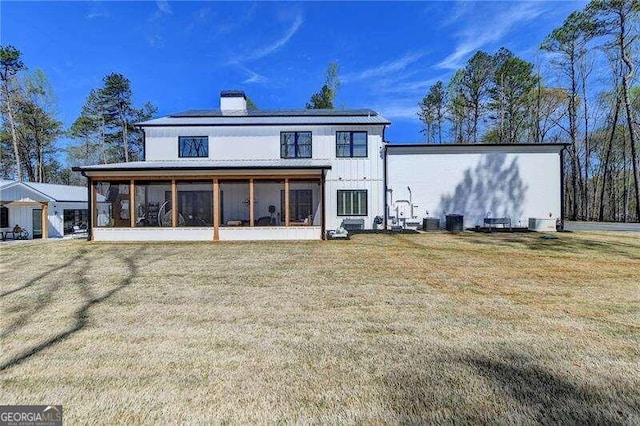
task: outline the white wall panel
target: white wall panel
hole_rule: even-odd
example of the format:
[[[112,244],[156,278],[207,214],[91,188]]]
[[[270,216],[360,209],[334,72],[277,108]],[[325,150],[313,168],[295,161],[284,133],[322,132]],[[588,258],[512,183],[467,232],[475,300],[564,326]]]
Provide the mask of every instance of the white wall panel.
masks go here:
[[[93,228],[93,237],[94,241],[213,241],[213,227],[190,228],[182,227],[179,228]]]
[[[220,228],[219,235],[221,241],[247,241],[270,240],[318,240],[322,238],[321,232],[321,227],[315,226],[294,226],[289,228],[279,227],[256,227]]]
[[[465,226],[483,225],[483,217],[511,217],[513,226],[527,226],[529,218],[559,218],[561,213],[560,159],[559,152],[535,152],[535,148],[528,152],[520,152],[516,149],[507,147],[479,152],[459,152],[455,153],[437,152],[415,152],[394,154],[390,149],[388,160],[388,186],[392,191],[393,200],[410,199],[407,187],[411,187],[415,214],[421,219],[428,211],[430,216],[440,218],[443,224],[445,214],[464,214]]]
[[[153,229],[145,228],[95,228],[93,236],[95,241],[213,241],[213,228],[157,228]],[[298,226],[289,228],[279,227],[259,227],[219,228],[220,241],[282,240],[321,240],[321,228],[316,226]]]

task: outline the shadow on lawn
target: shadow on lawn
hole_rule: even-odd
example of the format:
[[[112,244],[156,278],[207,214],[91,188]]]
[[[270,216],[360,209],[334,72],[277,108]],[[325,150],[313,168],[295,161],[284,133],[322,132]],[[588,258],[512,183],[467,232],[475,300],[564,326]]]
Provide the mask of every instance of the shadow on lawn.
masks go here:
[[[502,238],[496,234],[496,238],[490,235],[467,237],[465,235],[465,241],[475,244],[487,245],[499,247],[511,247],[518,246],[526,248],[530,250],[539,251],[543,250],[567,253],[574,253],[587,252],[625,257],[632,260],[640,260],[640,245],[628,244],[617,242],[600,241],[574,238],[565,235],[561,235],[556,239],[544,239],[540,234],[528,234],[522,237],[515,236]]]
[[[434,355],[425,357],[427,350],[410,362],[415,369],[395,371],[386,378],[389,396],[388,404],[401,422],[474,423],[488,423],[597,424],[630,424],[640,420],[640,391],[631,383],[617,383],[606,388],[586,384],[581,386],[535,364],[529,359],[513,354],[492,358],[480,355],[467,355],[459,357],[437,351],[430,351]]]
[[[129,286],[138,274],[138,267],[131,256],[116,252],[115,257],[127,266],[127,275],[112,289],[99,296],[95,296],[90,289],[90,279],[86,273],[91,270],[92,261],[90,257],[85,256],[87,250],[81,250],[80,255],[75,257],[70,261],[59,267],[53,269],[29,281],[26,285],[11,291],[11,293],[27,288],[37,283],[51,273],[73,265],[75,269],[69,273],[76,277],[73,282],[77,287],[84,301],[74,314],[74,323],[69,328],[54,335],[43,342],[24,351],[14,356],[0,364],[0,372],[4,371],[19,364],[42,351],[67,339],[86,326],[90,308],[105,301],[118,292]],[[57,282],[48,288],[44,296],[38,298],[36,305],[12,323],[6,331],[2,333],[2,339],[14,332],[25,324],[34,313],[43,308],[51,301],[52,293],[67,283]],[[144,247],[136,252],[136,258],[145,251]]]
[[[28,288],[39,282],[43,279],[52,274],[58,271],[63,270],[70,267],[74,265],[83,258],[87,251],[83,249],[78,251],[78,255],[71,257],[68,261],[63,264],[50,269],[37,276],[33,278],[23,285],[19,287],[0,293],[0,298],[3,298],[12,294]]]

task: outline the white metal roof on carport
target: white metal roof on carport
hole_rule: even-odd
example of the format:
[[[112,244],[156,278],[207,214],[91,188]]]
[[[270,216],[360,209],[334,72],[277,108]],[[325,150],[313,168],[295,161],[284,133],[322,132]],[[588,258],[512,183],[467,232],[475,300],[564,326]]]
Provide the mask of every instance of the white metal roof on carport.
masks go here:
[[[3,204],[14,203],[31,203],[54,202],[87,202],[88,198],[86,187],[53,184],[11,181],[4,180],[0,182],[0,200]]]

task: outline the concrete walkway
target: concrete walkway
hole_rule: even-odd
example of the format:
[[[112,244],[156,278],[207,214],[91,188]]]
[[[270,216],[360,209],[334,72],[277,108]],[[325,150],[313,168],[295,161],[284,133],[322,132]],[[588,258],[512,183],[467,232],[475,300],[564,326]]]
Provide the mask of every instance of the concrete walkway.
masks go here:
[[[625,223],[603,222],[579,222],[565,221],[565,230],[574,231],[623,231],[640,232],[640,223]]]

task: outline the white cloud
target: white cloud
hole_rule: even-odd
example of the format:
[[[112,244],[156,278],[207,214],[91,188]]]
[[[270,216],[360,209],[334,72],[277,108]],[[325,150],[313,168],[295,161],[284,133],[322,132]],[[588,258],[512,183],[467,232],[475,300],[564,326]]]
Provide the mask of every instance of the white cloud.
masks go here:
[[[544,12],[541,5],[537,3],[519,3],[515,6],[494,15],[494,18],[489,22],[478,20],[467,29],[460,34],[460,40],[454,51],[437,65],[438,68],[453,70],[460,68],[464,66],[464,62],[468,55],[477,50],[490,43],[495,43],[501,40],[517,25],[535,19]]]
[[[156,5],[160,12],[164,14],[171,14],[172,10],[167,0],[156,0]]]
[[[103,18],[109,18],[110,14],[106,7],[103,3],[99,2],[91,2],[89,5],[89,9],[85,17],[85,18],[90,20],[94,19]]]
[[[450,25],[456,22],[463,17],[469,14],[473,7],[473,3],[465,0],[457,0],[454,7],[449,16],[440,22],[441,27],[445,27]]]
[[[243,66],[241,67],[249,76],[242,82],[245,84],[255,84],[264,83],[268,81],[267,77],[263,75],[253,71]]]
[[[268,45],[250,52],[246,55],[242,55],[230,61],[230,63],[237,63],[259,59],[275,53],[284,47],[287,43],[299,29],[304,21],[300,13],[284,35],[274,42]]]
[[[383,63],[377,66],[373,67],[357,72],[345,75],[341,80],[345,83],[347,83],[386,76],[402,71],[412,64],[416,62],[423,57],[426,53],[409,53],[397,59]]]
[[[156,0],[156,10],[147,18],[147,33],[144,35],[149,46],[153,48],[161,48],[165,46],[165,41],[162,32],[163,27],[160,25],[160,21],[164,20],[165,16],[172,14],[172,10],[167,0]]]
[[[418,120],[417,115],[418,109],[417,102],[413,99],[399,99],[389,103],[385,103],[374,108],[381,113],[381,115],[388,119],[405,120]]]

